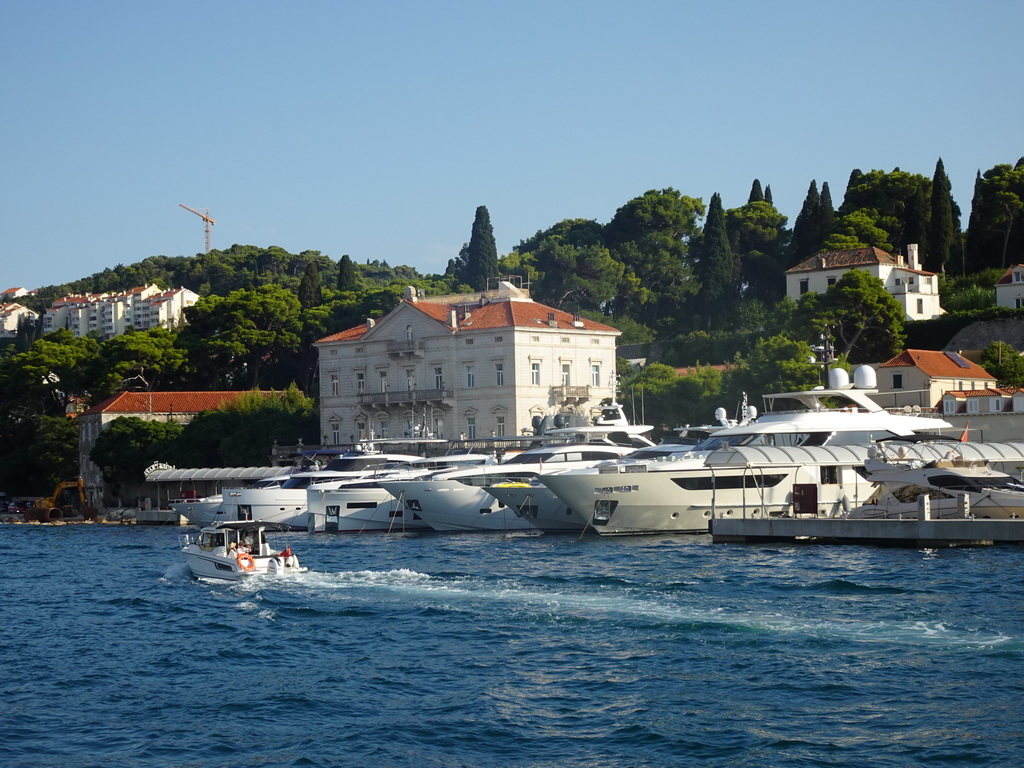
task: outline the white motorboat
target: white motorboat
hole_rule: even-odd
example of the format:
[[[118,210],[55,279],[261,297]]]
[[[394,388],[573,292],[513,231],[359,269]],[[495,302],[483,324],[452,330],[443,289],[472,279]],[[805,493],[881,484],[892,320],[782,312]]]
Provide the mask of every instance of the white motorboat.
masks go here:
[[[428,531],[432,529],[380,484],[382,480],[406,480],[417,479],[439,471],[485,465],[495,463],[492,456],[481,454],[451,454],[442,456],[419,459],[404,466],[385,471],[373,477],[345,481],[334,488],[325,490],[318,486],[312,486],[307,489],[307,516],[309,533],[351,533]]]
[[[306,571],[288,546],[279,552],[271,547],[266,538],[267,525],[259,521],[231,521],[208,526],[197,532],[183,534],[180,538],[181,550],[193,575],[199,578],[235,581],[258,575],[289,575]]]
[[[239,519],[235,494],[242,489],[233,489],[203,497],[178,499],[168,503],[170,508],[187,519],[190,524],[200,528],[222,522],[227,522]],[[286,473],[277,476],[260,479],[244,487],[247,489],[264,489],[278,487],[289,477]]]
[[[927,505],[931,518],[1024,519],[1024,482],[1019,477],[995,470],[991,464],[1011,464],[1019,472],[1024,461],[1024,443],[944,444],[924,443],[910,446],[880,447],[872,451],[865,463],[866,478],[877,485],[877,490],[865,503],[852,509],[842,516],[851,519],[892,519],[917,518],[922,508],[921,498],[928,498]]]
[[[606,442],[547,444],[519,453],[498,464],[470,469],[437,473],[426,478],[400,481],[382,480],[381,485],[403,503],[404,507],[437,531],[502,531],[535,529],[530,520],[486,492],[485,487],[505,482],[521,482],[530,480],[543,472],[585,466],[619,457],[636,450],[636,445],[618,445]]]
[[[808,506],[812,500],[799,496],[816,487],[814,503],[830,507],[866,497],[874,487],[866,484],[862,475],[867,445],[874,441],[953,429],[949,423],[936,417],[887,412],[870,397],[875,393],[873,369],[863,367],[856,372],[853,386],[842,369],[830,371],[830,388],[765,395],[770,407],[790,400],[800,405],[799,411],[773,409],[744,423],[718,430],[688,453],[676,454],[661,461],[625,459],[614,464],[543,475],[539,480],[602,535],[673,533],[706,533],[714,509],[748,507],[760,498],[762,513],[774,513],[794,504]],[[842,452],[834,458],[823,452],[801,470],[790,449],[837,448],[861,446],[860,452]],[[744,458],[759,463],[756,468],[731,467],[732,463]],[[729,448],[750,453],[721,453],[713,460],[714,452]],[[780,462],[788,468],[773,472],[770,461]]]
[[[270,488],[243,488],[225,492],[237,505],[237,515],[239,519],[259,520],[284,526],[294,530],[307,530],[307,488],[326,490],[336,487],[347,480],[370,478],[384,470],[408,465],[421,457],[415,455],[377,452],[354,452],[344,454],[333,459],[321,470],[293,473],[278,486]]]

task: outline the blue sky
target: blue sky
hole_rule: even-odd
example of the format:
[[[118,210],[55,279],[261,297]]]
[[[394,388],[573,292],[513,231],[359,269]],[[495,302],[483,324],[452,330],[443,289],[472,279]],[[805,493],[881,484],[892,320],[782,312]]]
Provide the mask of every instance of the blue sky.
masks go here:
[[[673,188],[706,201],[717,191],[728,209],[745,203],[754,177],[772,188],[775,204],[793,223],[812,179],[829,184],[838,207],[851,169],[901,169],[930,177],[941,155],[966,222],[976,172],[1024,156],[1024,120],[1019,39],[1024,7],[1018,0],[843,2],[556,2],[424,2],[110,1],[8,0],[0,5],[0,226],[1,288],[50,286],[155,255],[192,256],[203,250],[203,222],[178,204],[211,211],[214,249],[239,243],[410,265],[425,273],[441,272],[469,238],[476,206],[487,205],[500,254],[566,217],[608,221],[622,204],[649,189]]]

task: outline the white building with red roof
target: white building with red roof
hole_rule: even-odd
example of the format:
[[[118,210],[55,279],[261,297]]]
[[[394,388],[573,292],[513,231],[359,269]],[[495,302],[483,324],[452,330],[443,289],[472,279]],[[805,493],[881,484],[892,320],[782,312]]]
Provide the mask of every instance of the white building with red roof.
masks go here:
[[[46,311],[43,318],[43,332],[48,333],[63,328],[70,330],[77,338],[93,333],[102,339],[121,335],[129,329],[142,330],[157,327],[173,328],[184,323],[184,309],[198,302],[199,295],[188,289],[182,288],[165,291],[154,285],[136,287],[124,292],[93,294],[71,294],[57,299]]]
[[[1010,266],[995,284],[996,305],[1019,309],[1024,308],[1024,263]]]
[[[327,444],[340,445],[368,439],[427,437],[451,439],[513,436],[532,431],[536,421],[557,416],[569,426],[590,422],[592,409],[615,394],[616,339],[621,332],[609,326],[534,302],[527,291],[503,279],[497,289],[467,295],[426,297],[407,287],[402,303],[384,317],[318,340],[321,393],[321,430]]]
[[[0,338],[11,338],[16,336],[20,325],[27,322],[34,325],[38,320],[38,313],[16,302],[2,302],[0,306]]]
[[[939,407],[944,394],[950,391],[968,391],[985,390],[996,386],[996,379],[981,367],[958,353],[932,350],[909,349],[877,366],[879,397],[879,403],[886,407],[913,406],[930,409]]]
[[[217,410],[240,398],[252,395],[250,390],[240,391],[122,392],[112,396],[78,415],[79,433],[79,473],[83,478],[87,495],[91,504],[97,507],[109,506],[101,469],[91,461],[90,454],[100,434],[116,419],[122,417],[133,417],[148,421],[173,422],[187,425],[199,412]],[[263,392],[268,396],[272,393]]]
[[[827,251],[820,252],[786,271],[787,295],[796,302],[805,292],[823,293],[851,269],[861,269],[881,280],[885,288],[902,306],[907,320],[930,319],[945,314],[939,303],[938,279],[936,274],[920,269],[917,244],[909,244],[907,257],[890,254],[876,247]]]

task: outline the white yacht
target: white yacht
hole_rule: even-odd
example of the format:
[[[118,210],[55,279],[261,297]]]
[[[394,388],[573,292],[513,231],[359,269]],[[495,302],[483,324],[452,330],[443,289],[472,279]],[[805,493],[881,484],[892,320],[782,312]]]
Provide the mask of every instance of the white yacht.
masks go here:
[[[384,470],[410,464],[421,457],[409,454],[354,452],[340,455],[331,460],[323,469],[291,474],[279,486],[264,488],[243,488],[225,492],[225,496],[230,496],[237,506],[236,519],[255,520],[271,523],[298,530],[307,530],[307,488],[314,487],[324,490],[333,488],[348,480],[371,477]]]
[[[381,472],[373,477],[347,480],[331,490],[316,486],[307,487],[307,511],[308,529],[310,533],[348,533],[428,531],[432,529],[381,485],[382,480],[408,480],[417,479],[439,471],[493,464],[493,455],[464,453],[424,458]]]
[[[920,499],[926,497],[932,518],[1024,519],[1024,484],[1019,475],[1024,456],[1024,443],[923,443],[918,445],[892,447],[882,446],[871,450],[864,467],[867,479],[876,484],[876,490],[866,501],[843,515],[850,519],[894,519],[917,518],[921,506]],[[1016,476],[996,470],[993,465],[1008,465],[1018,472]]]
[[[190,524],[200,528],[239,519],[235,494],[242,489],[230,489],[222,492],[203,497],[177,499],[169,503],[170,508],[187,519]],[[262,489],[278,487],[288,478],[287,473],[254,481],[244,488],[249,489]]]
[[[865,499],[871,486],[862,476],[867,445],[874,441],[953,429],[949,423],[936,417],[888,412],[869,397],[876,392],[873,370],[864,366],[856,371],[854,385],[842,368],[829,371],[830,388],[766,395],[769,411],[744,424],[719,430],[690,452],[667,457],[667,461],[625,460],[609,465],[543,475],[539,480],[571,509],[601,534],[705,533],[714,510],[747,507],[758,501],[762,513],[772,513],[795,504],[809,505],[810,500],[799,495],[816,487],[814,503],[849,504],[856,498]],[[835,457],[823,451],[816,458],[790,449],[835,448],[860,446],[860,451],[839,451]],[[797,402],[799,410],[775,410],[781,402]],[[756,466],[744,467],[742,461],[756,462]],[[778,471],[770,463],[779,462]]]
[[[514,455],[499,464],[471,469],[437,473],[426,478],[401,481],[382,481],[381,485],[404,504],[406,510],[413,513],[436,531],[495,531],[526,530],[535,528],[529,520],[487,493],[485,486],[512,481],[526,481],[555,468],[581,467],[623,456],[636,450],[635,434],[628,445],[620,445],[609,442],[578,442],[544,445]]]

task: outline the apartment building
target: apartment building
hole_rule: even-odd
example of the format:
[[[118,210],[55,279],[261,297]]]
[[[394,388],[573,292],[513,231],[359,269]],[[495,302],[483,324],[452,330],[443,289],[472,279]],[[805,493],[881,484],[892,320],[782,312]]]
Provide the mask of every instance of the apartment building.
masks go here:
[[[786,271],[787,295],[795,301],[808,292],[823,293],[850,269],[861,269],[881,280],[886,289],[902,306],[907,320],[930,319],[945,314],[939,303],[938,275],[920,269],[917,244],[909,244],[907,248],[907,256],[893,255],[875,247],[820,252]]]
[[[170,328],[184,323],[184,309],[195,304],[199,298],[198,294],[184,288],[165,291],[154,285],[135,287],[125,292],[94,294],[74,294],[62,297],[54,302],[46,311],[43,318],[43,332],[48,333],[63,328],[70,330],[77,338],[93,333],[103,339],[121,335],[130,328],[141,330],[158,327]]]
[[[503,280],[496,290],[458,296],[425,297],[408,287],[401,305],[384,317],[318,340],[321,405],[321,430],[325,444],[340,445],[368,439],[427,437],[450,439],[512,436],[531,432],[544,421],[572,426],[590,423],[593,409],[615,394],[615,344],[619,330],[533,301],[526,290]]]
[[[34,325],[38,320],[38,313],[15,302],[0,303],[0,338],[12,338],[16,336],[19,326],[24,322],[30,322]]]

